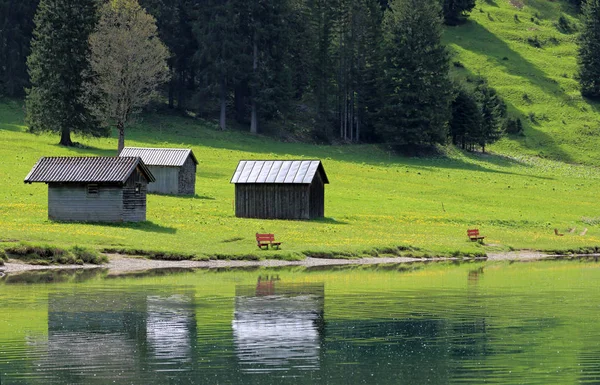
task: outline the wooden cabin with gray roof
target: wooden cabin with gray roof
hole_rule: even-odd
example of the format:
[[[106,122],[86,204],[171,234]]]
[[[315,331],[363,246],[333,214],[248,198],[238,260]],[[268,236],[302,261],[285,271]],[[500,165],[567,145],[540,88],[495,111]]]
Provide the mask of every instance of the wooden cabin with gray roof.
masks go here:
[[[163,148],[151,148],[125,147],[121,152],[119,156],[132,157],[141,157],[144,163],[155,177],[156,181],[148,185],[148,192],[154,193],[176,195],[195,195],[196,171],[198,162],[191,149]]]
[[[155,178],[139,157],[42,157],[34,166],[25,179],[24,183],[46,183],[48,187],[48,216],[49,220],[65,221],[98,222],[134,222],[146,220],[146,196],[148,183],[153,182]]]
[[[271,219],[310,219],[324,217],[325,190],[324,185],[329,183],[326,173],[322,164],[319,160],[253,161],[240,161],[230,183],[235,184],[235,213],[237,217]]]

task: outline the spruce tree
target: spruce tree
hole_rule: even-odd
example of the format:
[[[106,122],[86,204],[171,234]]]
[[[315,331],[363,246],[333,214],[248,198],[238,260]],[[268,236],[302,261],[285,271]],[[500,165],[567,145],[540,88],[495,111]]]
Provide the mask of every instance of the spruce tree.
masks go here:
[[[89,108],[91,95],[87,86],[93,78],[89,60],[90,51],[88,39],[95,26],[97,19],[96,11],[98,2],[94,0],[41,0],[35,18],[35,28],[31,45],[31,53],[27,61],[31,84],[31,88],[27,90],[26,108],[27,112],[26,121],[32,132],[48,131],[61,133],[60,145],[72,146],[71,132],[96,135],[106,134],[106,130],[101,129],[97,121],[90,112]]]
[[[451,138],[454,145],[460,146],[464,149],[471,148],[475,143],[476,137],[480,137],[482,122],[482,113],[476,97],[473,93],[463,88],[460,88],[451,106],[452,112],[452,116],[449,125]]]
[[[484,153],[486,145],[493,143],[499,139],[503,134],[504,125],[507,114],[507,109],[506,105],[495,89],[485,84],[481,84],[476,90],[478,101],[481,107],[481,115],[482,119],[479,133],[474,133],[473,137],[481,147]]]
[[[0,95],[13,96],[22,97],[29,82],[29,77],[27,71],[26,59],[29,54],[29,43],[31,39],[34,25],[33,19],[37,5],[40,0],[22,0],[18,1],[10,0],[0,0]]]
[[[595,98],[600,98],[600,0],[588,0],[584,4],[582,9],[583,15],[582,17],[583,25],[579,40],[578,65],[579,63],[579,80],[581,89],[581,93],[584,97]]]
[[[392,5],[393,12],[387,12],[388,18],[389,38],[386,49],[386,73],[383,99],[385,103],[381,110],[379,130],[385,141],[394,146],[419,145],[428,145],[445,142],[447,135],[447,123],[450,116],[450,108],[452,88],[448,73],[449,69],[449,58],[445,47],[441,44],[442,24],[440,13],[440,5],[437,0],[398,0]]]
[[[476,0],[441,0],[442,4],[444,19],[444,23],[448,25],[456,25],[464,22],[470,11],[474,8],[476,4]]]

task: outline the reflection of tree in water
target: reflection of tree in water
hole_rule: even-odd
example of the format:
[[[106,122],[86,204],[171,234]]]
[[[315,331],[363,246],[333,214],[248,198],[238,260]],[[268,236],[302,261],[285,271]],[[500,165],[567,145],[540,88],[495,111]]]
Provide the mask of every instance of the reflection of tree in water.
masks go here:
[[[192,371],[193,354],[192,345],[195,341],[195,321],[193,293],[164,293],[156,289],[145,288],[139,292],[105,291],[51,294],[49,300],[47,356],[39,361],[39,370],[45,372],[49,378],[68,383],[141,383],[144,378],[157,380],[171,372],[181,372]]]
[[[270,277],[260,277],[256,286],[236,286],[236,294],[234,316],[232,323],[233,335],[238,361],[243,371],[262,372],[300,370],[315,370],[319,368],[321,343],[324,324],[324,285],[320,283],[282,283],[278,276]]]

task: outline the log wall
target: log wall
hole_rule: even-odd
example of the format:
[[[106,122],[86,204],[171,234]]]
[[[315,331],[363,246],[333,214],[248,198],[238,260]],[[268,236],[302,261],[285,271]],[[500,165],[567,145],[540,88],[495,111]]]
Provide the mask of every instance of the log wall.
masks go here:
[[[236,201],[235,199],[236,217],[271,219],[310,219],[310,185],[304,184],[236,184],[235,189]]]

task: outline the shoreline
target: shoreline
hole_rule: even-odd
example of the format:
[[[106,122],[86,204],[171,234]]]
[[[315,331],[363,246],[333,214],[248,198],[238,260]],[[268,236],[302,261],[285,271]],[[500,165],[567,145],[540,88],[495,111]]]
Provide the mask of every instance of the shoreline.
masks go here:
[[[228,260],[192,261],[178,261],[156,260],[118,254],[107,254],[109,260],[108,264],[98,265],[87,264],[83,265],[51,265],[47,266],[26,264],[15,260],[11,260],[0,267],[0,275],[15,274],[32,271],[93,269],[98,268],[108,269],[110,274],[118,274],[149,270],[179,268],[187,269],[206,268],[210,269],[221,268],[301,266],[306,267],[356,265],[368,265],[387,264],[422,263],[446,261],[470,261],[474,260],[487,261],[515,261],[526,262],[561,257],[561,256],[526,250],[498,253],[489,253],[487,258],[466,259],[458,258],[419,258],[397,257],[382,257],[347,259],[336,259],[314,258],[308,257],[300,261],[289,261],[269,259],[257,261]],[[600,255],[595,254],[582,256],[591,256],[600,257]]]

